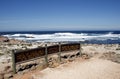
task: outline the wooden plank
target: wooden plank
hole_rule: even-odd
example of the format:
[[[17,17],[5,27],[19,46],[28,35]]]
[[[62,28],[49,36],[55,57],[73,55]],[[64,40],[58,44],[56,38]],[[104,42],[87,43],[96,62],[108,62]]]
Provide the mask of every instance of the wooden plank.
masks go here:
[[[45,56],[47,52],[47,54],[59,53],[60,54],[62,52],[74,50],[80,50],[80,44],[78,43],[74,44],[70,44],[56,45],[47,47],[47,44],[46,47],[39,48],[27,50],[23,51],[17,52],[14,54],[15,58],[15,63],[16,63],[28,60],[43,56]]]
[[[12,65],[14,75],[16,73],[16,69],[15,56],[14,52],[15,52],[13,49],[12,54]]]
[[[79,43],[75,43],[77,44],[67,44],[61,45],[61,52],[74,50],[79,50],[80,48],[80,47]]]
[[[27,50],[17,52],[13,51],[12,54],[12,59],[13,65],[12,63],[13,71],[15,74],[16,72],[16,63],[24,62],[32,59],[38,58],[44,56],[45,58],[46,63],[48,66],[48,54],[58,53],[58,57],[60,62],[61,62],[61,52],[69,51],[78,50],[79,50],[81,56],[81,44],[80,43],[72,44],[65,44],[61,45],[59,42],[59,45],[56,45],[47,47],[47,45],[46,43],[45,47],[38,48]]]
[[[15,54],[15,63],[20,62],[31,59],[36,58],[42,56],[46,55],[45,54],[45,48],[37,48],[39,49],[34,49],[25,51],[17,52]]]
[[[45,44],[45,58],[46,64],[48,67],[48,55],[47,44]]]
[[[51,46],[47,47],[48,53],[49,54],[51,54],[59,52],[59,45],[53,45],[55,46]]]
[[[58,54],[59,62],[61,62],[61,43],[59,41],[59,50]]]
[[[80,44],[79,50],[79,54],[81,57],[82,53],[81,42],[80,42],[79,46]]]

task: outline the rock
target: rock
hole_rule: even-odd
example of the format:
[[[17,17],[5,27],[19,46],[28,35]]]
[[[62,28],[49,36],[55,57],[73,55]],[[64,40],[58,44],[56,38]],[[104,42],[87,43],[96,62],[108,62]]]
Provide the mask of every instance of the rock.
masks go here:
[[[88,55],[82,55],[82,58],[85,59],[89,59]]]
[[[22,71],[24,75],[26,72],[32,71],[29,69],[27,69],[23,71]]]
[[[53,67],[55,67],[59,66],[59,63],[55,63],[54,62]]]
[[[21,71],[17,72],[18,75],[22,75],[25,74]]]
[[[70,58],[74,58],[75,56],[76,55],[71,55]]]
[[[4,79],[9,79],[13,77],[13,74],[12,73],[8,73],[4,75]]]
[[[16,68],[16,72],[18,72],[21,67],[21,65],[17,65]]]
[[[74,61],[74,60],[75,59],[71,58],[67,61],[71,62]]]
[[[50,68],[53,68],[58,66],[59,64],[57,60],[57,58],[51,58],[53,57],[49,58],[48,64]]]
[[[76,55],[76,56],[80,56],[80,55],[79,51]]]
[[[0,37],[0,42],[9,42],[9,39],[7,37],[1,36]]]
[[[52,62],[53,60],[53,58],[49,58],[49,61],[47,62]]]
[[[116,54],[115,52],[106,52],[108,53],[104,53],[100,58],[109,60],[113,62],[120,63],[120,54]]]
[[[49,65],[50,68],[54,68],[60,65],[58,64],[60,63],[54,62],[50,62]]]
[[[8,71],[11,67],[12,66],[6,66],[4,70],[4,71]]]
[[[17,72],[22,71],[24,70],[26,66],[24,65],[20,65],[16,68]]]
[[[32,66],[31,70],[35,70],[36,68],[36,66]]]
[[[17,66],[16,69],[17,72],[22,72],[32,70],[36,69],[36,66],[39,65],[35,62],[33,63],[28,63],[20,65]]]
[[[120,46],[119,48],[116,48],[116,50],[120,50]]]
[[[3,54],[5,53],[0,51],[0,56],[5,55]]]
[[[69,55],[63,55],[65,56],[62,56],[60,57],[66,59],[69,58]]]

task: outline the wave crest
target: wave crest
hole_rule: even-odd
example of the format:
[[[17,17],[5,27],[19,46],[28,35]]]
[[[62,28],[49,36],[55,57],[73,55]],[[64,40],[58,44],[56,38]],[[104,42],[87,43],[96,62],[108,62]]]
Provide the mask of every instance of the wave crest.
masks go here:
[[[120,34],[113,34],[113,32],[111,32],[104,34],[99,34],[93,33],[95,34],[87,33],[77,33],[63,32],[65,33],[61,33],[47,34],[16,34],[8,35],[4,35],[2,36],[7,36],[7,37],[21,40],[30,41],[34,41],[32,40],[43,42],[47,42],[45,41],[49,42],[64,41],[80,41],[91,40],[95,39],[93,40],[103,40],[112,39],[112,40],[116,39],[120,39]]]

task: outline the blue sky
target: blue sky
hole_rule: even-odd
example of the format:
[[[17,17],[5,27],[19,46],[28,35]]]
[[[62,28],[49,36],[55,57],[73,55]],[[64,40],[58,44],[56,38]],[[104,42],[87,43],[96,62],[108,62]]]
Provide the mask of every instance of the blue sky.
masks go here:
[[[36,31],[53,30],[119,30],[120,28],[120,0],[0,0],[0,31],[31,31],[38,30]]]

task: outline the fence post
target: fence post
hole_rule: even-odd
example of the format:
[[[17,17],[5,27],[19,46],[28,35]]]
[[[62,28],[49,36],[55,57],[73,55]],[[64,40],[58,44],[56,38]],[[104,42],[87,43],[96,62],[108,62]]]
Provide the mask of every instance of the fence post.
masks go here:
[[[81,42],[79,42],[80,44],[79,53],[80,57],[82,54],[81,49],[82,51],[81,45],[82,47]]]
[[[14,75],[16,72],[16,65],[15,60],[15,56],[14,52],[16,51],[12,50],[12,67]]]
[[[59,62],[61,62],[61,43],[59,41],[59,50],[58,54]]]
[[[47,48],[47,44],[45,44],[45,60],[47,67],[48,65],[48,53]]]

